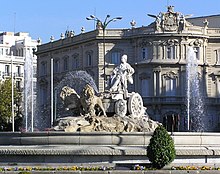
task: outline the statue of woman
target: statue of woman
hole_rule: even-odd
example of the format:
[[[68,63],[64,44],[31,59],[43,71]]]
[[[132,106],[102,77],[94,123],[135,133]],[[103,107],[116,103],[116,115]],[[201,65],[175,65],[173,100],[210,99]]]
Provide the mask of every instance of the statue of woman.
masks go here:
[[[110,91],[113,92],[117,92],[127,93],[127,82],[130,82],[128,83],[133,84],[133,80],[132,76],[134,72],[134,70],[128,62],[127,64],[127,55],[123,55],[122,54],[121,61],[120,65],[113,69],[111,81],[111,86]]]

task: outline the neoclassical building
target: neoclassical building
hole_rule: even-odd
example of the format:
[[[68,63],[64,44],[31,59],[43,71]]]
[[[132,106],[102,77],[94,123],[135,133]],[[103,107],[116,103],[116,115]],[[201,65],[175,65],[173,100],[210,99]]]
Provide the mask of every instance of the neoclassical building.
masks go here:
[[[140,27],[135,27],[135,21],[131,22],[131,28],[123,29],[107,29],[103,31],[99,26],[95,31],[83,32],[75,36],[69,32],[58,40],[51,40],[51,42],[38,46],[36,54],[38,58],[37,61],[38,102],[42,108],[50,108],[51,80],[51,68],[53,67],[54,87],[64,77],[67,72],[78,70],[85,70],[93,77],[100,92],[109,88],[108,82],[112,69],[120,63],[120,58],[122,54],[128,54],[128,61],[135,70],[134,77],[134,84],[129,87],[129,91],[135,91],[140,93],[143,98],[144,104],[147,108],[147,112],[152,119],[163,122],[169,131],[182,131],[187,130],[186,101],[186,67],[188,56],[188,48],[193,47],[198,64],[198,72],[202,89],[202,95],[205,103],[206,117],[203,119],[208,131],[217,131],[220,127],[220,98],[220,29],[219,24],[220,15],[210,16],[195,18],[189,18],[181,13],[175,12],[173,6],[169,6],[167,12],[161,12],[157,15],[148,14],[154,20],[151,24]],[[51,62],[54,62],[52,67]]]
[[[40,40],[34,40],[28,33],[24,32],[13,33],[15,32],[1,32],[0,35],[0,83],[7,79],[11,78],[14,85],[21,94],[22,98],[21,101],[14,101],[15,111],[20,117],[20,111],[22,115],[26,115],[26,113],[29,113],[31,109],[30,109],[25,106],[31,106],[31,104],[26,102],[28,98],[33,97],[35,100],[36,96],[36,84],[37,80],[36,76],[37,56],[33,55],[33,49],[36,49],[38,44],[40,44]],[[33,88],[27,86],[32,83]],[[32,93],[27,93],[27,88]],[[27,117],[22,118],[26,119]]]
[[[37,57],[33,55],[33,48],[37,49],[36,48],[39,43],[37,40],[33,40],[29,35],[29,33],[21,32],[16,33],[12,32],[4,32],[0,33],[0,81],[5,79],[10,78],[13,76],[15,84],[18,89],[18,90],[22,91],[24,86],[24,69],[25,59],[31,59],[32,62],[33,60],[33,67],[35,70],[35,75],[36,73]],[[34,80],[36,84],[36,74]]]

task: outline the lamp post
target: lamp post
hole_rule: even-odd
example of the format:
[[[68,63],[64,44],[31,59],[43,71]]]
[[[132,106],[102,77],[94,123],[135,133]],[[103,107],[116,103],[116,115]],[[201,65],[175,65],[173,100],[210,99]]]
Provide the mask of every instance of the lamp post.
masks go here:
[[[85,19],[90,20],[92,20],[97,22],[97,25],[99,25],[103,32],[103,59],[104,63],[103,61],[104,78],[104,90],[105,92],[106,84],[106,68],[105,61],[106,63],[105,48],[105,31],[107,27],[110,22],[114,22],[118,20],[120,20],[123,18],[121,17],[115,17],[111,19],[110,20],[110,15],[107,15],[103,23],[100,19],[93,15],[91,15]]]
[[[15,122],[14,117],[14,84],[13,77],[14,79],[13,74],[13,51],[11,54],[11,94],[12,92],[11,97],[11,105],[12,109],[11,107],[12,119],[12,132],[15,132],[15,124],[14,120]]]
[[[54,91],[53,76],[53,58],[51,55],[51,128],[53,126],[54,118],[53,120],[54,116],[54,106],[53,102],[54,98]]]

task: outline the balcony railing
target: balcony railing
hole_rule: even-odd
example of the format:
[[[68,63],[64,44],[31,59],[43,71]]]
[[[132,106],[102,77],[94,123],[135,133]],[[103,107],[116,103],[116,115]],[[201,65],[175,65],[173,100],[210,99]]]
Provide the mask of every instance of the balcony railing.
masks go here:
[[[24,74],[22,73],[13,73],[13,77],[16,78],[23,78],[24,76]],[[0,75],[4,77],[11,77],[11,72],[3,72],[1,73],[0,71]]]
[[[185,97],[173,96],[165,96],[161,97],[143,97],[144,104],[162,104],[160,103],[169,104],[181,104],[185,103]]]
[[[144,104],[173,104],[185,104],[187,100],[186,101],[186,97],[182,96],[162,96],[158,97],[157,96],[153,97],[142,97],[143,99]],[[218,97],[214,98],[216,97],[207,97],[205,98],[204,99],[204,104],[207,105],[220,105],[220,98]]]
[[[14,77],[20,78],[19,77],[21,78],[24,77],[24,74],[22,73],[14,73]]]

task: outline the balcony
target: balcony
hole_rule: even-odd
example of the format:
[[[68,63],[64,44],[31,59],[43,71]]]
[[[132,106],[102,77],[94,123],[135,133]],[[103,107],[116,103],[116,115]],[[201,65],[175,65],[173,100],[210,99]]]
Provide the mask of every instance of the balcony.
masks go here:
[[[17,78],[23,78],[24,76],[24,74],[22,73],[14,73],[14,77]]]
[[[158,97],[157,96],[153,97],[143,97],[143,101],[145,105],[156,104],[172,104],[170,105],[179,104],[185,104],[186,102],[186,97],[184,96],[162,96]],[[220,105],[220,99],[219,97],[213,98],[215,97],[206,97],[204,100],[205,105]]]
[[[0,76],[4,77],[2,78],[7,78],[11,77],[11,72],[3,72],[1,73],[0,71]],[[13,73],[13,77],[16,78],[23,78],[24,77],[24,73]]]
[[[11,73],[9,72],[2,72],[2,74],[3,78],[7,77],[11,77]]]
[[[156,97],[143,97],[143,100],[144,104],[148,105],[149,104],[184,104],[186,100],[185,97],[175,96],[162,96],[158,97],[154,96]]]

